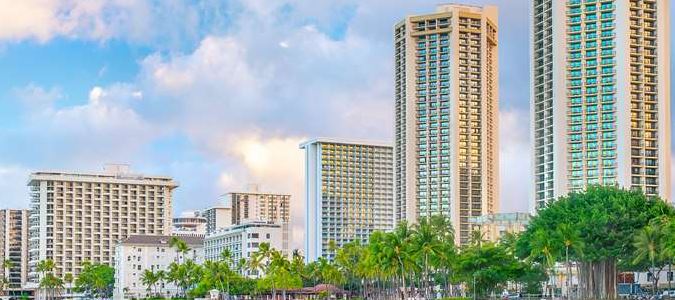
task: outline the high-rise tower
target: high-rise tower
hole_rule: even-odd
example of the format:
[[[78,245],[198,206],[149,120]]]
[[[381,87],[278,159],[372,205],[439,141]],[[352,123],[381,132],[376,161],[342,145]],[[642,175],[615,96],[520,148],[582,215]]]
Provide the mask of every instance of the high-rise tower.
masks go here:
[[[601,0],[534,0],[533,4],[532,35],[532,118],[534,149],[534,198],[537,208],[543,207],[547,202],[573,191],[578,191],[591,184],[613,185],[642,190],[648,195],[658,195],[670,200],[670,111],[669,4],[668,0],[627,0],[623,1]]]
[[[468,240],[471,227],[469,217],[498,212],[498,180],[498,27],[497,8],[493,6],[450,5],[440,5],[435,13],[416,16],[409,16],[395,26],[395,94],[396,98],[395,115],[396,130],[395,143],[395,216],[397,221],[404,220],[414,223],[421,217],[442,214],[449,217],[456,232],[456,243],[463,243]]]

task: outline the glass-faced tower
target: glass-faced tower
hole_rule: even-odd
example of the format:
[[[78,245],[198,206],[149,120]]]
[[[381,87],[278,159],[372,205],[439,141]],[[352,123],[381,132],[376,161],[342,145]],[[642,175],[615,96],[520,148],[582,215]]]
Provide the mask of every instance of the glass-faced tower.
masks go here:
[[[622,1],[600,0],[534,0],[533,4],[532,35],[532,111],[534,151],[534,197],[537,209],[567,192],[583,190],[587,185],[614,185],[641,190],[650,195],[658,195],[670,200],[670,78],[668,0],[628,0]]]
[[[490,6],[439,5],[435,13],[407,17],[395,26],[395,116],[396,128],[395,153],[395,221],[406,220],[413,224],[420,218],[441,214],[449,217],[456,232],[455,237],[458,244],[468,241],[471,228],[468,218],[496,212],[498,208],[498,95],[497,40],[498,24],[496,7]]]

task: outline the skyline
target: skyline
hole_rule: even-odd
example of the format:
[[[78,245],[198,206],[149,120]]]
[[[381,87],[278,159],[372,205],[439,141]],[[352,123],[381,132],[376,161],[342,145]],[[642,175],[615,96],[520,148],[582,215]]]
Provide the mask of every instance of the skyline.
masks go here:
[[[400,1],[383,8],[384,1],[306,3],[281,0],[270,5],[263,1],[232,1],[216,13],[207,12],[213,3],[187,9],[184,18],[169,17],[181,8],[175,3],[163,7],[144,24],[145,2],[124,5],[108,3],[105,8],[82,5],[70,9],[73,19],[62,20],[46,17],[31,25],[17,13],[2,18],[9,21],[0,25],[0,76],[6,79],[0,83],[0,146],[0,168],[0,188],[7,192],[0,203],[1,208],[28,207],[28,173],[45,169],[97,171],[106,163],[130,163],[136,172],[174,177],[182,185],[175,191],[175,213],[214,205],[221,194],[244,190],[247,183],[259,183],[264,191],[292,194],[292,215],[302,217],[302,151],[297,148],[299,141],[315,136],[393,140],[393,122],[393,25],[407,14],[433,11],[437,2],[421,1],[412,4]],[[531,198],[531,181],[518,178],[530,178],[529,87],[529,1],[460,1],[475,4],[497,4],[500,8],[500,155],[502,180],[501,211],[523,211],[530,207],[517,200]],[[35,7],[41,16],[49,16],[48,7]],[[184,28],[171,22],[177,19],[187,20]],[[235,70],[243,76],[232,80],[229,70]],[[293,221],[295,226],[302,226],[302,219]],[[356,104],[366,109],[356,112]],[[16,5],[31,5],[30,0]],[[94,31],[86,28],[95,23]],[[378,112],[373,118],[368,112]]]

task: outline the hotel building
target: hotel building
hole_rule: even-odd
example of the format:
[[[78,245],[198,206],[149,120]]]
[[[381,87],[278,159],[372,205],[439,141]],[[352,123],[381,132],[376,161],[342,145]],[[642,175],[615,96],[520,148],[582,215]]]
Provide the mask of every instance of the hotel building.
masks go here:
[[[71,272],[76,278],[81,270],[83,262],[103,263],[112,265],[116,243],[132,235],[170,235],[172,216],[172,192],[179,185],[170,177],[148,176],[130,173],[127,165],[106,166],[103,173],[36,172],[31,174],[29,182],[31,205],[29,220],[29,280],[35,287],[40,279],[36,267],[39,261],[50,259],[55,263],[54,274],[59,277]]]
[[[1,209],[0,214],[0,280],[5,279],[9,290],[17,290],[22,288],[27,281],[28,249],[28,210],[22,209]],[[7,260],[11,263],[11,267],[7,268],[2,264]]]
[[[215,206],[206,209],[202,211],[201,215],[207,220],[206,225],[206,234],[210,234],[214,232],[218,229],[232,225],[232,213],[230,207]]]
[[[250,259],[252,254],[258,251],[260,244],[264,243],[268,243],[271,248],[278,250],[284,253],[288,253],[289,249],[283,245],[283,241],[279,237],[283,232],[283,226],[278,223],[258,221],[246,221],[244,223],[221,228],[210,234],[206,238],[204,243],[206,260],[218,261],[223,251],[227,249],[231,252],[233,264],[233,268],[241,275],[252,277],[258,277],[262,275],[256,270],[251,270],[247,268],[238,269],[237,266],[242,258],[248,260]]]
[[[282,244],[284,249],[289,249],[290,231],[289,233],[290,211],[290,200],[291,196],[286,194],[279,194],[260,192],[256,185],[251,185],[248,192],[234,192],[228,193],[225,197],[225,202],[231,204],[231,210],[232,224],[240,225],[249,222],[264,222],[282,224],[282,236],[281,234]]]
[[[142,283],[143,274],[146,269],[155,272],[159,270],[168,271],[171,263],[176,262],[180,263],[188,259],[200,264],[204,263],[204,237],[190,236],[184,236],[178,237],[185,242],[190,250],[185,254],[179,253],[176,248],[171,246],[170,242],[173,236],[142,235],[132,235],[115,246],[115,288],[113,292],[113,299],[141,299],[159,295],[166,298],[179,294],[180,290],[175,284],[167,280],[157,283],[154,290],[148,291],[146,285]]]
[[[436,12],[424,15],[408,16],[396,25],[394,31],[395,71],[395,217],[397,221],[406,220],[410,223],[416,223],[419,218],[435,215],[443,215],[449,218],[454,226],[456,244],[467,243],[471,230],[470,217],[498,212],[499,180],[498,163],[498,27],[497,8],[493,6],[480,7],[467,5],[448,4],[439,6]]]
[[[658,195],[670,201],[670,95],[669,0],[627,0],[623,1],[601,0],[586,1],[578,0],[559,1],[549,0],[533,0],[531,40],[532,118],[534,149],[534,197],[536,209],[544,207],[546,203],[570,192],[583,190],[587,185],[615,185],[644,191],[648,195]]]
[[[390,144],[375,142],[363,142],[321,138],[308,141],[299,146],[305,150],[306,207],[305,226],[305,257],[308,262],[316,261],[320,257],[333,258],[334,254],[329,249],[329,243],[334,242],[338,248],[354,240],[366,243],[371,233],[376,230],[387,231],[393,229],[393,150]]]

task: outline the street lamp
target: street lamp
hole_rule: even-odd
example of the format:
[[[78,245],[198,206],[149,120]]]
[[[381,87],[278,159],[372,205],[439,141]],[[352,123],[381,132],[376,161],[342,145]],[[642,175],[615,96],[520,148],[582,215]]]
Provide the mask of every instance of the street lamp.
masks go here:
[[[473,300],[474,300],[478,299],[476,297],[476,274],[474,271],[473,276]]]

